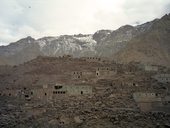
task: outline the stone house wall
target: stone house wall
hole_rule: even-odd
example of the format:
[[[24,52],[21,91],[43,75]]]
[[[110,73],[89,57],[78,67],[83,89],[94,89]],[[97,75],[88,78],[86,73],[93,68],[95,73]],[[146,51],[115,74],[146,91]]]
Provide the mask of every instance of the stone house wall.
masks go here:
[[[144,65],[144,70],[147,71],[156,71],[154,72],[158,71],[158,66],[150,65]]]
[[[170,74],[158,74],[152,77],[152,78],[156,79],[158,82],[165,83],[170,83]]]
[[[91,86],[83,85],[57,85],[56,87],[55,85],[54,93],[57,94],[61,94],[76,95],[91,94],[92,94],[92,87]]]
[[[95,77],[95,72],[89,71],[73,71],[72,74],[72,78],[75,79],[87,79],[93,77]]]
[[[117,72],[115,68],[109,67],[99,67],[97,68],[96,69],[96,77],[100,77],[105,78],[110,77],[116,74],[117,74]]]

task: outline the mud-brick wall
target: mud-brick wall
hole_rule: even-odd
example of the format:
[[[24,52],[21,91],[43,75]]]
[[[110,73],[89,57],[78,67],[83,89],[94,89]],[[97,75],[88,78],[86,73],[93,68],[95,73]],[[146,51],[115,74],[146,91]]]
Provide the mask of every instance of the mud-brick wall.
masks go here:
[[[13,97],[17,97],[19,94],[19,90],[4,90],[0,92],[0,96],[6,96]]]
[[[148,112],[152,110],[152,103],[150,102],[145,103],[141,102],[142,103],[138,103],[138,106],[140,110],[144,112]]]
[[[136,102],[154,102],[158,100],[158,98],[157,98],[155,93],[149,93],[145,92],[147,93],[143,92],[137,92],[133,94],[133,97]]]
[[[92,86],[84,85],[60,85],[60,88],[54,89],[54,92],[57,92],[53,95],[81,95],[88,94],[92,94]]]
[[[73,72],[72,73],[72,78],[75,79],[87,79],[93,77],[95,77],[95,72],[89,71],[75,71]]]
[[[72,74],[72,78],[75,79],[82,79],[83,73],[80,71],[73,71]]]
[[[39,89],[36,89],[32,90],[32,98],[34,99],[47,100],[52,100],[53,92],[53,90],[48,88],[43,88]]]
[[[80,85],[82,86],[67,86],[67,93],[70,95],[81,95],[88,94],[92,94],[92,87],[90,86],[84,86]]]
[[[118,72],[114,71],[104,70],[99,71],[101,70],[97,71],[96,72],[96,76],[99,77],[105,78],[110,77],[116,74]]]
[[[102,59],[97,57],[88,57],[83,59],[86,61],[89,62],[102,62]]]
[[[145,65],[144,68],[145,71],[158,71],[158,66],[149,65]]]

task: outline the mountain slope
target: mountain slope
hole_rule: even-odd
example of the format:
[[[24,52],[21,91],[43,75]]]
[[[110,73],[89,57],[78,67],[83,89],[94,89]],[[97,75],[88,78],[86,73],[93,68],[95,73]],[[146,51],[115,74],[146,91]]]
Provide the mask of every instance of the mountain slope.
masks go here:
[[[118,61],[127,63],[132,61],[136,61],[144,63],[156,64],[170,66],[170,24],[170,15],[165,15],[161,20],[157,20],[153,21],[153,24],[149,30],[149,31],[146,32],[136,37],[129,41],[128,46],[124,49],[120,51],[116,54],[115,53],[114,58]]]
[[[80,34],[78,35],[64,35],[56,37],[44,37],[36,40],[31,37],[24,38],[7,46],[0,46],[0,65],[8,64],[13,65],[20,64],[35,58],[40,55],[43,56],[60,56],[65,54],[69,54],[75,56],[73,57],[94,56],[107,57],[113,59],[117,61],[126,62],[136,61],[140,62],[147,63],[159,64],[169,66],[170,52],[170,35],[169,37],[170,31],[170,15],[166,15],[160,19],[155,20],[141,25],[135,26],[125,25],[114,31],[110,30],[100,30],[93,34],[85,35]]]
[[[31,37],[29,37],[22,39],[7,46],[1,46],[0,49],[0,56],[1,54],[2,58],[5,58],[6,62],[5,64],[16,65],[16,64],[20,64],[24,62],[28,61],[35,58],[40,55],[43,56],[60,56],[66,54],[70,54],[76,57],[85,56],[90,56],[96,53],[94,48],[96,44],[96,41],[92,39],[92,36],[90,35],[76,35],[72,36],[64,35],[65,36],[55,37],[46,37],[36,40]],[[1,63],[1,58],[0,61]]]

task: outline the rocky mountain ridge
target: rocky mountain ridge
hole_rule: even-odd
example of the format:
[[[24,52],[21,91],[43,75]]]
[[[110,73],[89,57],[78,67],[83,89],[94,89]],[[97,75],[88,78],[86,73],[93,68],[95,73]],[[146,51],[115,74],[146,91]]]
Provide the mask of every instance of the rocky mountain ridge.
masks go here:
[[[117,61],[126,62],[137,61],[147,63],[151,63],[155,64],[160,58],[163,62],[157,64],[166,65],[170,64],[170,60],[169,56],[170,50],[169,51],[170,44],[168,44],[169,40],[170,40],[168,35],[170,26],[170,15],[166,15],[160,19],[155,20],[141,25],[135,26],[125,25],[114,31],[110,30],[100,30],[93,34],[85,35],[81,34],[77,35],[64,35],[56,37],[44,37],[36,40],[30,36],[22,39],[16,42],[12,43],[7,46],[0,46],[0,65],[6,65],[4,64],[15,65],[20,64],[35,58],[40,55],[43,56],[60,56],[65,54],[69,54],[75,57],[94,56],[103,57],[107,57],[113,59]],[[147,52],[145,47],[140,47],[145,44],[148,49],[158,49],[156,50],[150,50],[149,52],[154,55],[158,55],[160,56],[158,58],[155,56],[152,59],[152,56],[148,57],[148,54],[144,54]],[[158,44],[156,46],[154,41],[157,40]],[[149,40],[145,42],[145,38],[149,38]],[[154,35],[157,34],[157,36]]]

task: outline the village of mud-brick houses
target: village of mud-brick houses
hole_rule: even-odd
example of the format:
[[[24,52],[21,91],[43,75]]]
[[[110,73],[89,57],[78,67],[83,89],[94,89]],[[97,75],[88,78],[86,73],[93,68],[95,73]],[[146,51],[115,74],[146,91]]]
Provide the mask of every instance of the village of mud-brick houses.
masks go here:
[[[66,98],[74,96],[75,97],[96,97],[102,95],[108,94],[110,98],[116,99],[115,98],[119,99],[120,97],[125,98],[129,97],[134,103],[138,109],[145,112],[152,111],[160,111],[170,113],[170,72],[169,68],[163,66],[147,64],[143,64],[135,62],[127,63],[128,64],[116,63],[115,61],[111,61],[106,58],[92,57],[73,58],[73,57],[69,55],[64,56],[55,58],[58,60],[71,62],[76,61],[83,63],[85,63],[85,68],[81,65],[76,71],[74,67],[74,70],[66,72],[67,76],[70,76],[64,79],[69,79],[70,83],[69,82],[63,83],[56,81],[56,83],[51,83],[43,84],[38,87],[33,86],[17,88],[15,89],[6,88],[0,91],[0,96],[4,96],[13,97],[23,100],[27,102],[35,100],[36,101],[43,101],[49,103],[62,98]],[[37,59],[49,59],[46,57],[40,57]],[[88,68],[92,63],[93,67]],[[33,63],[33,61],[28,63]]]

